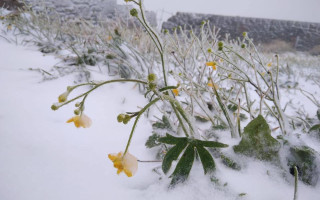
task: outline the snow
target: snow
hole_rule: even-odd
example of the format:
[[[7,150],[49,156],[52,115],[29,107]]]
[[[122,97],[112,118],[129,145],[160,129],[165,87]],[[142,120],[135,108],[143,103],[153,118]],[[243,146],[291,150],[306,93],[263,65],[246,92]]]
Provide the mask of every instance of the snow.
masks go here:
[[[188,200],[201,199],[217,199],[280,200],[293,199],[294,185],[293,177],[289,180],[284,180],[281,169],[266,163],[243,157],[239,161],[244,168],[239,172],[227,168],[216,158],[217,169],[216,176],[222,184],[213,184],[207,176],[203,175],[202,167],[197,162],[192,169],[188,182],[177,186],[173,189],[167,189],[171,179],[166,176],[160,176],[151,171],[155,168],[159,167],[161,163],[139,163],[138,173],[130,179],[123,174],[117,175],[112,163],[107,157],[107,153],[116,153],[124,150],[134,120],[127,125],[119,124],[116,119],[117,115],[126,111],[136,111],[147,103],[134,84],[112,84],[100,88],[88,97],[85,112],[93,121],[92,127],[85,129],[76,129],[73,124],[64,123],[73,116],[74,105],[70,105],[63,107],[57,111],[51,111],[50,106],[57,101],[57,97],[66,90],[67,85],[74,85],[74,75],[65,76],[55,80],[43,81],[40,74],[28,68],[34,68],[49,69],[61,60],[51,55],[44,55],[36,50],[34,46],[18,46],[1,38],[0,43],[0,143],[0,199],[7,200],[66,200],[75,199],[79,200],[126,199],[163,199],[170,200],[183,199]],[[139,122],[130,147],[130,153],[142,160],[155,160],[151,150],[146,149],[144,143],[151,134],[152,128],[148,118],[142,117]],[[319,200],[320,188],[319,181],[316,187],[307,186],[299,181],[299,199]],[[229,140],[229,144],[236,143],[235,139],[231,142],[228,134],[220,137],[222,142]],[[319,142],[309,141],[311,147],[319,151]],[[97,80],[114,78],[95,74]],[[232,156],[232,147],[222,150]],[[312,107],[308,106],[307,111],[316,110]],[[239,197],[239,193],[247,193],[244,197]],[[81,88],[81,92],[89,88]]]

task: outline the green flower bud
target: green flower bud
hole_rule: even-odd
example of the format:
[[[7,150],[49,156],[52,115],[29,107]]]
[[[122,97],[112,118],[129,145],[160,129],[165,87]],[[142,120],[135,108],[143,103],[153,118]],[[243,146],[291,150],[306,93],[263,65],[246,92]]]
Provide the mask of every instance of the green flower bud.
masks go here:
[[[130,15],[136,17],[138,16],[138,11],[134,8],[130,10]]]
[[[243,37],[247,37],[247,32],[244,32],[242,33]]]
[[[80,114],[80,110],[79,109],[75,109],[74,112],[75,115],[79,115]]]
[[[152,73],[153,74],[149,74],[148,77],[148,81],[151,82],[155,82],[157,80],[157,76],[156,75]]]
[[[65,92],[58,97],[58,102],[61,103],[65,102],[67,99],[70,92],[71,91],[67,91]]]
[[[51,109],[55,111],[56,110],[58,110],[59,106],[58,106],[55,104],[54,103],[51,107]]]
[[[124,114],[120,114],[117,116],[117,120],[119,123],[123,122],[123,121],[125,117],[125,115]]]
[[[75,107],[79,107],[81,104],[82,103],[78,102],[75,104]]]
[[[129,115],[125,115],[123,121],[124,124],[126,124],[130,121],[131,117]]]
[[[168,34],[169,30],[168,32],[168,29],[164,29],[164,34]]]
[[[246,48],[246,44],[242,44],[241,47],[242,48]]]
[[[203,20],[201,23],[201,25],[205,25],[206,21]]]
[[[218,44],[219,47],[223,47],[224,43],[221,41],[219,41]]]
[[[212,49],[210,48],[208,49],[207,50],[208,53],[212,53]]]
[[[157,87],[156,83],[150,82],[149,85],[149,89],[152,90],[156,89],[156,85]]]
[[[219,45],[218,50],[221,51],[223,50],[223,46],[220,47]]]

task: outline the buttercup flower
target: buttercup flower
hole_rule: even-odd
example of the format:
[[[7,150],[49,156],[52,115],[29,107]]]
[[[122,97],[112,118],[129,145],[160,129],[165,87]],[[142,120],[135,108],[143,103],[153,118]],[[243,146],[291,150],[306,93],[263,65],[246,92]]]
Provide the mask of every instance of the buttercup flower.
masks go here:
[[[86,128],[90,127],[92,123],[91,119],[86,115],[84,114],[79,115],[81,116],[77,115],[69,119],[67,122],[68,123],[74,122],[74,124],[77,128],[81,127]]]
[[[178,97],[179,91],[178,89],[172,89],[172,91],[176,97],[177,95]]]
[[[216,84],[212,82],[210,82],[207,84],[210,88],[211,86],[213,88],[214,86],[217,91],[219,89],[219,86]]]
[[[118,152],[120,153],[108,154],[108,158],[114,163],[114,167],[118,169],[116,174],[121,174],[119,173],[124,172],[128,177],[132,177],[136,172],[138,168],[138,162],[136,157],[127,152],[123,157],[123,152]]]
[[[216,62],[206,62],[206,66],[211,66],[213,70],[216,70]]]

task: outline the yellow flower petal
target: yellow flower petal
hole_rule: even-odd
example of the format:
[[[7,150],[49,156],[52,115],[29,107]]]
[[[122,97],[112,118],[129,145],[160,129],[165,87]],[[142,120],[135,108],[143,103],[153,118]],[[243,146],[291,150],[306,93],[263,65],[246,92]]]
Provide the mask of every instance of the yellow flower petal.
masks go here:
[[[109,154],[108,156],[110,160],[114,163],[114,167],[117,168],[117,174],[119,174],[122,172],[124,172],[128,177],[132,177],[136,172],[138,168],[138,163],[137,158],[130,154],[131,153],[126,153],[123,157],[123,153],[121,152],[117,153],[119,154]]]
[[[272,63],[270,62],[266,65],[269,67],[273,66],[272,65]]]
[[[213,61],[211,62],[206,62],[206,66],[211,66],[213,70],[216,70],[216,65],[217,63]]]
[[[175,95],[176,96],[180,95],[179,94],[179,90],[177,89],[172,89],[172,91]]]
[[[218,90],[219,88],[219,86],[217,84],[210,82],[207,84],[209,87],[216,87],[214,88]]]
[[[90,127],[92,123],[91,119],[87,116],[87,115],[83,114],[79,116],[77,115],[71,118],[66,122],[69,123],[73,122],[74,124],[77,128],[81,127],[86,128]]]

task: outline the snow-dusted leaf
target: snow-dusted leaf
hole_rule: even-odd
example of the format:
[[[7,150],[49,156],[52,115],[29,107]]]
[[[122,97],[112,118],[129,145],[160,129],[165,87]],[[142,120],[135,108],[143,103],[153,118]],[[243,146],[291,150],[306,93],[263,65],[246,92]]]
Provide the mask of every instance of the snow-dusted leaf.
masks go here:
[[[181,183],[185,181],[188,177],[192,167],[194,161],[195,153],[194,147],[193,145],[189,145],[182,156],[177,165],[172,175],[171,176],[172,178],[171,185],[176,185],[177,183]]]
[[[215,169],[215,164],[214,160],[209,152],[202,146],[196,146],[197,151],[203,166],[204,172],[206,174],[214,171]]]
[[[172,163],[175,159],[176,161],[183,150],[184,150],[187,145],[187,140],[182,140],[179,142],[167,152],[163,160],[162,165],[162,169],[165,174],[170,170]]]
[[[162,143],[169,144],[173,145],[178,143],[182,141],[183,141],[187,142],[187,138],[185,137],[175,137],[167,133],[165,137],[162,137],[158,139],[158,142]]]

